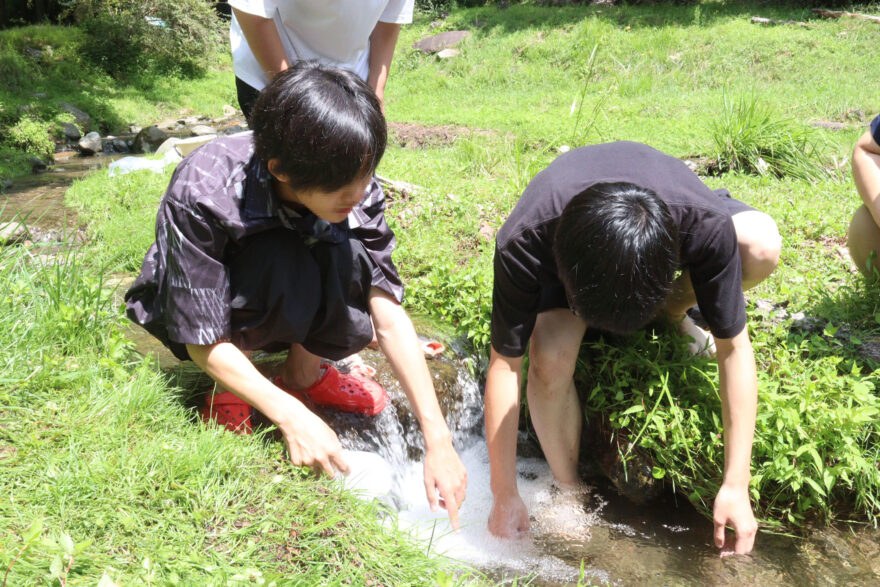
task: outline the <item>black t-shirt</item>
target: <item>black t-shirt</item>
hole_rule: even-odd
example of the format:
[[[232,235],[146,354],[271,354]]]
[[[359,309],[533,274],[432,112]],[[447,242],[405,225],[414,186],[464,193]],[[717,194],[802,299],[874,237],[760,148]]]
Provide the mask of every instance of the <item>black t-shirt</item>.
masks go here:
[[[874,118],[870,125],[871,134],[873,138],[876,143],[880,144],[880,114]]]
[[[730,338],[740,333],[746,324],[745,302],[742,292],[742,271],[735,230],[722,196],[710,189],[681,161],[645,145],[632,142],[616,142],[579,148],[562,155],[532,180],[496,238],[491,336],[493,348],[502,355],[514,357],[523,355],[542,304],[546,291],[562,287],[552,249],[553,240],[559,217],[569,201],[592,185],[609,182],[628,182],[654,191],[666,204],[679,229],[681,267],[689,270],[700,309],[713,334],[719,338]]]

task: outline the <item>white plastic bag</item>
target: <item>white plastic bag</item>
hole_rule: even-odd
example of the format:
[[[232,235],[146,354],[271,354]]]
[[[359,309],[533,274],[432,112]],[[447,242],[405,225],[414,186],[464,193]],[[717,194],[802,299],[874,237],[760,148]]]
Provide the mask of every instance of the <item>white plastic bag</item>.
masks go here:
[[[148,169],[157,173],[161,173],[167,165],[178,163],[181,159],[180,155],[173,150],[166,153],[164,157],[160,159],[148,159],[144,157],[126,156],[111,163],[108,167],[108,175],[112,177],[129,173],[133,171]]]

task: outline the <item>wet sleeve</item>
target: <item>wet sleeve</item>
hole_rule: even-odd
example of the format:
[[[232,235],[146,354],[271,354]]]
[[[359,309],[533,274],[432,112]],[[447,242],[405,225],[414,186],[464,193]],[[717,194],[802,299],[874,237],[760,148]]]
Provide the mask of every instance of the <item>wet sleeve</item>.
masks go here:
[[[396,238],[386,221],[384,215],[386,205],[383,192],[375,177],[367,190],[364,200],[351,213],[349,221],[353,235],[364,244],[366,251],[372,262],[372,285],[379,288],[393,296],[399,302],[403,302],[404,286],[392,259],[392,253],[396,245]]]
[[[228,0],[228,4],[233,8],[242,12],[265,18],[273,18],[277,8],[277,0]]]
[[[877,144],[880,144],[880,114],[871,122],[870,127],[871,133],[874,140]]]
[[[500,354],[507,357],[518,357],[523,356],[535,325],[540,298],[540,284],[533,271],[528,270],[529,264],[524,251],[516,254],[517,243],[510,243],[503,249],[496,247],[494,258],[493,303],[491,321],[491,346]]]
[[[202,213],[199,209],[186,207],[175,201],[164,201],[157,219],[157,245],[160,264],[164,266],[164,276],[159,288],[159,299],[170,341],[186,344],[211,344],[229,338],[231,320],[229,274],[222,260],[229,236],[214,221],[212,216]]]
[[[412,22],[413,18],[414,0],[390,0],[378,20],[385,23],[408,24]]]
[[[695,261],[688,267],[700,310],[712,333],[717,338],[729,339],[740,333],[746,325],[745,301],[742,291],[742,269],[735,229],[732,220],[729,216],[705,217],[700,223],[701,237]]]

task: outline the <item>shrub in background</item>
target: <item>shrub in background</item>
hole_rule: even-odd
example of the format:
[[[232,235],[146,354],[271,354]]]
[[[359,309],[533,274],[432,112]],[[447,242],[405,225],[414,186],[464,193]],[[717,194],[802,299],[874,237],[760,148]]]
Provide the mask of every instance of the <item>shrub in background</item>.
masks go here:
[[[55,145],[50,135],[51,123],[34,119],[29,116],[24,116],[13,126],[8,129],[8,134],[4,141],[12,147],[47,160],[53,159]]]
[[[71,10],[74,20],[88,32],[83,43],[83,53],[93,62],[115,77],[119,78],[136,72],[139,68],[152,67],[164,72],[173,71],[186,75],[195,75],[203,70],[203,57],[222,48],[225,23],[218,16],[211,3],[201,0],[78,0]]]

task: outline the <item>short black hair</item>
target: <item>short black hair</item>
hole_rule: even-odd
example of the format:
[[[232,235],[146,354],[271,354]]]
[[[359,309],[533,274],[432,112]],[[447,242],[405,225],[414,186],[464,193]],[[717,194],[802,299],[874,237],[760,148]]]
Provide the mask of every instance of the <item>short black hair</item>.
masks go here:
[[[644,326],[659,312],[671,289],[679,263],[678,227],[664,202],[653,191],[630,183],[620,182],[595,184],[576,196],[568,203],[559,219],[553,243],[553,249],[560,277],[573,310],[590,326],[612,333],[626,334]]]
[[[280,163],[276,170],[290,177],[290,186],[296,189],[319,189],[334,191],[358,179],[374,173],[385,151],[387,136],[386,124],[378,98],[366,83],[350,71],[308,61],[297,63],[280,74],[259,94],[248,124],[253,129],[256,155],[266,164],[275,157]]]

